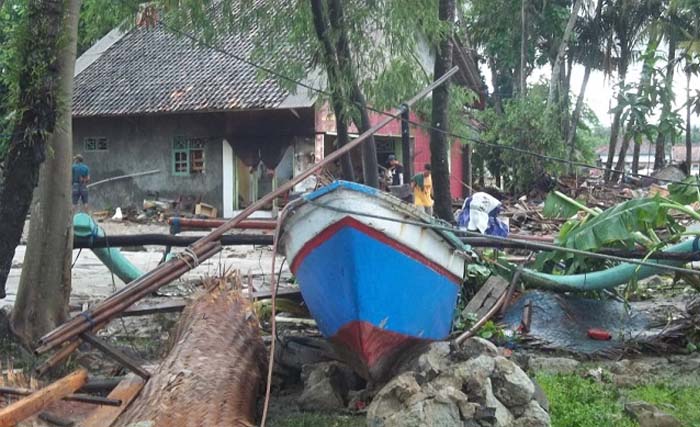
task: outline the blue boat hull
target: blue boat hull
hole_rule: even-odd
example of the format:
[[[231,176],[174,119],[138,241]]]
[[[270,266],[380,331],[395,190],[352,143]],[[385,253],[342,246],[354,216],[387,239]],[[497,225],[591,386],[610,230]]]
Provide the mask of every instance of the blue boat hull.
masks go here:
[[[298,279],[303,297],[321,332],[333,342],[343,355],[350,359],[355,368],[368,379],[380,379],[407,347],[446,338],[450,331],[461,279],[420,253],[399,243],[381,232],[348,216],[326,228],[305,244],[292,262],[292,270]]]

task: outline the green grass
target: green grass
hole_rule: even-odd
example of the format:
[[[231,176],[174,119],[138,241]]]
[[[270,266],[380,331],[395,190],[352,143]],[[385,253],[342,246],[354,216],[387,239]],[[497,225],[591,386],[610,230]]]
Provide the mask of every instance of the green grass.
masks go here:
[[[553,427],[634,427],[639,425],[623,412],[622,401],[643,401],[654,405],[660,410],[676,417],[686,426],[700,426],[700,387],[676,386],[661,384],[650,384],[627,389],[622,389],[611,384],[603,384],[574,375],[553,375],[537,374],[536,378],[550,401],[550,413]]]
[[[289,415],[276,419],[270,419],[269,427],[366,427],[366,416],[336,415],[326,415],[310,413],[298,413],[300,414]]]
[[[540,374],[535,376],[550,401],[550,414],[553,427],[633,427],[637,424],[624,414],[622,405],[618,401],[620,392],[610,385],[596,383],[589,379],[585,379],[575,375],[548,375]]]
[[[671,414],[680,420],[684,425],[691,426],[700,426],[700,387],[677,387],[660,384],[637,387],[629,391],[628,395],[631,400],[641,400],[653,404],[662,411]]]

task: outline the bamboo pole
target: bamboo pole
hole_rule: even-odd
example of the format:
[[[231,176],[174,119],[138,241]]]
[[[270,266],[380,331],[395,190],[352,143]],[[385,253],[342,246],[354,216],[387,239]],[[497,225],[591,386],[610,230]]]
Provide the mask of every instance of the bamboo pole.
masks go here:
[[[41,346],[36,349],[36,353],[44,353],[67,341],[74,339],[78,335],[94,326],[99,320],[108,320],[121,310],[123,311],[140,298],[132,298],[132,296],[144,296],[168,283],[167,279],[173,280],[193,268],[189,262],[181,258],[176,258],[161,265],[149,273],[128,284],[119,294],[116,304],[111,296],[93,310],[81,313],[66,323],[55,329],[40,339]],[[363,142],[392,121],[398,119],[403,110],[410,107],[446,81],[458,71],[458,67],[454,67],[441,77],[433,82],[400,107],[397,115],[388,115],[378,123],[344,146],[339,148],[317,163],[251,205],[229,221],[214,230],[189,247],[190,252],[194,253],[200,261],[205,260],[217,253],[219,249],[212,253],[205,249],[221,239],[224,234],[234,228],[254,212],[263,207],[274,199],[286,193],[296,185],[339,158]],[[147,292],[138,292],[145,288]],[[100,315],[96,315],[94,311],[98,311]],[[121,301],[128,301],[127,305]]]
[[[63,378],[0,410],[0,427],[13,427],[18,423],[42,411],[51,404],[71,394],[85,384],[87,380],[87,371],[84,369],[80,369]]]

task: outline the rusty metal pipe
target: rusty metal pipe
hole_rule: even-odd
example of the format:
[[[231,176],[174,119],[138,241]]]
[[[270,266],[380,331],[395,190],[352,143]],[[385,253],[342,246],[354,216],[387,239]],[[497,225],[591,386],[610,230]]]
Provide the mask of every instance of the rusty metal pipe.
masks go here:
[[[211,229],[219,227],[225,224],[230,220],[226,219],[207,219],[187,218],[176,217],[168,219],[168,225],[174,225],[183,229]],[[276,225],[276,220],[271,220],[248,219],[240,222],[233,228],[242,229],[274,230]]]

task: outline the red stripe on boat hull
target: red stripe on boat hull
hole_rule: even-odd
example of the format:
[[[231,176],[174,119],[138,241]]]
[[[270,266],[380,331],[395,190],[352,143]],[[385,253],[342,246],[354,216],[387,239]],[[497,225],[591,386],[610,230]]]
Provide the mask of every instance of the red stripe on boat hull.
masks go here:
[[[432,341],[394,332],[377,327],[370,323],[362,321],[353,321],[341,327],[335,335],[330,338],[340,356],[348,362],[354,369],[368,380],[383,381],[387,378],[398,359],[405,355],[409,349],[426,344]]]
[[[295,275],[299,265],[307,255],[335,234],[344,227],[350,227],[370,236],[383,243],[427,266],[444,276],[458,286],[462,284],[462,279],[455,275],[446,268],[427,258],[420,253],[400,243],[381,232],[349,216],[347,216],[342,219],[330,225],[306,243],[296,255],[291,265],[291,270]]]

